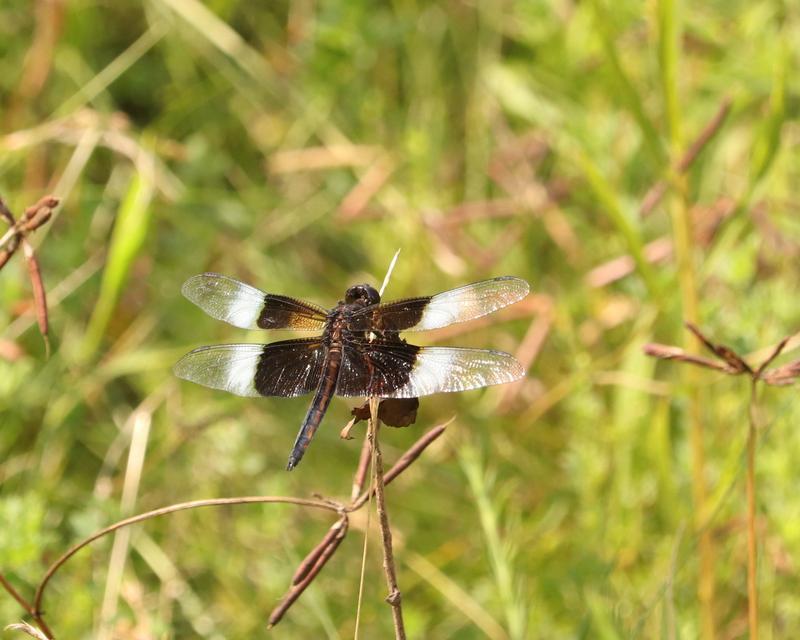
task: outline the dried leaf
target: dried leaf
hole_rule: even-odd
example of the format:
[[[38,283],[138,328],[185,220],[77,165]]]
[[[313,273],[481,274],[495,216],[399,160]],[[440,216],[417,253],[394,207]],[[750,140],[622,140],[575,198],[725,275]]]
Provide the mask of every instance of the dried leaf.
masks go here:
[[[47,340],[49,327],[48,313],[45,290],[42,280],[39,264],[31,244],[26,239],[22,239],[23,251],[31,280],[38,325],[41,333]]]
[[[772,352],[761,364],[756,372],[756,378],[761,378],[767,367],[771,363],[778,357],[785,347],[791,336],[787,336],[776,345]]]
[[[687,353],[682,349],[677,347],[655,343],[644,344],[643,350],[645,354],[650,356],[668,360],[674,360],[708,368],[723,372],[729,374],[736,374],[741,372],[732,369],[729,365],[717,362],[717,361]]]
[[[773,369],[761,374],[760,378],[766,383],[775,386],[786,386],[794,383],[800,375],[800,360],[796,360],[783,366]]]
[[[10,631],[20,631],[39,640],[48,640],[47,636],[39,629],[25,622],[12,624],[5,627],[5,630]]]
[[[715,344],[704,335],[697,326],[689,322],[685,322],[686,326],[703,344],[709,350],[728,364],[730,373],[734,374],[747,373],[752,375],[755,373],[748,364],[732,349],[723,344]]]
[[[378,411],[378,416],[381,421],[388,426],[397,427],[405,427],[415,423],[419,404],[418,398],[390,398],[381,400]],[[351,413],[355,418],[355,423],[361,420],[366,421],[370,419],[370,413],[369,404],[368,402],[363,405],[352,409]]]

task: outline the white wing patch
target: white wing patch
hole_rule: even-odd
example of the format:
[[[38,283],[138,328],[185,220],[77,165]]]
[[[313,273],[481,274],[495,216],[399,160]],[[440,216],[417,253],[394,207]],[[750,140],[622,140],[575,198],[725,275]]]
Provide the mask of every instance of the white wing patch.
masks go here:
[[[507,353],[498,351],[477,349],[436,347],[422,348],[418,353],[408,382],[386,397],[401,398],[418,397],[443,392],[455,392],[512,382],[521,379],[525,374],[524,368],[514,357]]]
[[[432,296],[418,324],[412,330],[428,330],[444,327],[454,323],[462,322],[481,317],[518,301],[528,295],[530,288],[526,281],[511,275],[471,284]]]
[[[227,391],[236,395],[248,397],[255,397],[260,395],[256,390],[254,384],[259,359],[263,352],[265,345],[253,344],[240,344],[236,345],[218,345],[201,347],[192,351],[179,360],[173,368],[174,374],[178,377],[208,387]]]
[[[266,293],[256,288],[220,274],[206,273],[191,277],[184,284],[182,288],[183,295],[202,309],[212,317],[229,323],[237,327],[247,329],[258,329],[257,321],[264,307]]]

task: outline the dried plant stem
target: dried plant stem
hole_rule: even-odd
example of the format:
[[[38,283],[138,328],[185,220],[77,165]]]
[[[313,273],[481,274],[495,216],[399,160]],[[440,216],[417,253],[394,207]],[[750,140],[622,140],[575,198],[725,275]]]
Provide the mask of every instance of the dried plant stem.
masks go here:
[[[41,614],[41,604],[46,587],[59,568],[65,564],[73,555],[92,542],[121,528],[153,518],[183,510],[211,506],[263,503],[280,503],[311,507],[337,512],[343,510],[333,503],[328,501],[285,497],[286,496],[246,496],[248,497],[227,498],[200,500],[176,504],[137,515],[117,522],[99,531],[73,546],[54,562],[46,572],[36,591],[32,608],[29,612],[39,621]]]
[[[396,640],[405,640],[406,636],[405,632],[402,612],[401,593],[398,586],[392,548],[392,537],[386,505],[382,459],[378,438],[380,423],[378,416],[378,398],[370,398],[370,407],[371,415],[369,423],[369,430],[373,447],[375,488],[376,503],[382,539],[383,557],[383,565],[389,592],[386,601],[391,605]]]
[[[749,636],[750,640],[757,640],[758,636],[757,567],[756,507],[755,464],[755,454],[757,437],[756,422],[756,400],[758,379],[754,378],[751,383],[751,394],[748,415],[747,463],[746,478],[747,510],[747,540],[748,574],[747,580]]]
[[[6,590],[29,614],[33,615],[34,613],[33,607],[27,602],[4,576],[3,574],[0,574],[0,583]]]
[[[50,640],[54,640],[54,635],[52,631],[44,621],[42,613],[39,611],[23,597],[19,593],[8,581],[1,573],[0,575],[0,583],[5,589],[22,607],[34,620],[38,626],[39,630]]]

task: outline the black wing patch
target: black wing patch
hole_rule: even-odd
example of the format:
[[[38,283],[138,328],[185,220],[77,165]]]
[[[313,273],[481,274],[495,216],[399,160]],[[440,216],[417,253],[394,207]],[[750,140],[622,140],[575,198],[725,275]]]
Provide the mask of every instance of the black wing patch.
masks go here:
[[[525,373],[521,364],[511,355],[500,351],[460,348],[438,347],[418,347],[399,340],[395,341],[378,338],[371,341],[361,340],[344,343],[343,358],[337,386],[337,394],[343,396],[375,396],[383,398],[413,398],[441,392],[455,392],[519,380]]]
[[[182,292],[185,297],[197,305],[212,317],[246,329],[276,329],[321,330],[324,326],[326,319],[326,311],[316,305],[285,296],[266,293],[256,288],[229,277],[213,273],[204,273],[188,279],[182,287]]]
[[[354,313],[349,324],[351,330],[360,332],[373,330],[394,332],[427,330],[439,328],[481,317],[520,300],[528,294],[530,289],[527,281],[511,276],[505,276],[470,284],[432,296],[406,299],[367,307]]]
[[[315,390],[323,374],[326,349],[319,337],[299,340],[288,340],[265,345],[259,344],[236,344],[207,346],[198,348],[184,356],[174,367],[175,376],[209,387],[227,391],[240,396],[270,396],[293,397],[309,393]]]

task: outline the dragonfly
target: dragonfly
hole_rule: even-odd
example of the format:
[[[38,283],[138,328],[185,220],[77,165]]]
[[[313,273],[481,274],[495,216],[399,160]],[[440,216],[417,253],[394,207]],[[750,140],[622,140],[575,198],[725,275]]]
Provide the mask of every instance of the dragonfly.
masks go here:
[[[189,278],[182,287],[182,294],[211,317],[244,329],[315,331],[317,336],[260,344],[225,344],[197,347],[173,366],[176,377],[244,397],[292,397],[314,394],[289,456],[287,470],[293,470],[302,459],[334,396],[390,399],[413,398],[444,392],[457,392],[516,381],[526,375],[523,367],[511,354],[494,350],[432,346],[420,347],[407,342],[400,333],[436,329],[479,318],[523,299],[530,291],[527,281],[510,275],[477,282],[437,294],[382,303],[380,293],[367,283],[348,287],[343,298],[331,310],[285,295],[272,294],[218,273],[204,273]]]

